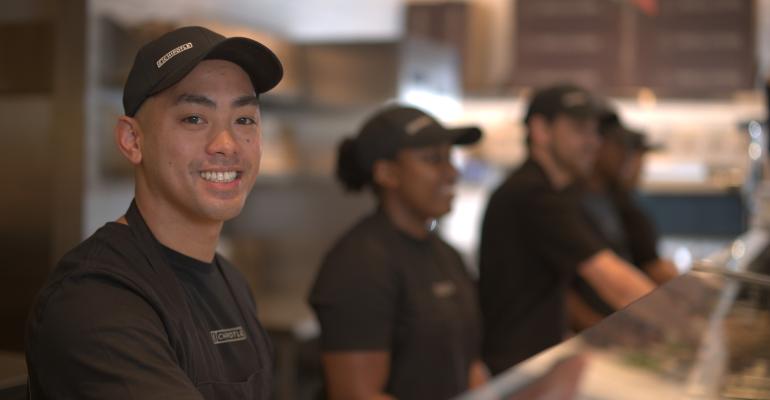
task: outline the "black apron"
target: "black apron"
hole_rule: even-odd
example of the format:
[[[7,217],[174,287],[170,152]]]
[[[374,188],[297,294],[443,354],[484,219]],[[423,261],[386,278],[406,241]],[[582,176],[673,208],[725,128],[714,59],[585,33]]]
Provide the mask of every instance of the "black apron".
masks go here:
[[[244,327],[252,345],[264,349],[270,349],[268,354],[257,351],[259,367],[243,382],[228,382],[218,381],[207,368],[215,354],[215,348],[208,333],[196,330],[193,321],[193,316],[184,296],[182,287],[173,271],[166,261],[159,243],[154,237],[141,215],[134,200],[125,216],[129,226],[139,245],[145,252],[146,261],[137,272],[147,276],[140,280],[155,294],[153,308],[157,309],[168,331],[169,342],[177,355],[181,367],[187,374],[206,399],[267,399],[271,396],[272,370],[272,348],[266,333],[258,323],[255,309],[249,293],[240,285],[233,284],[242,277],[233,275],[232,268],[220,268],[243,317]],[[221,266],[226,262],[218,254],[214,261]]]
[[[45,298],[56,289],[57,281],[89,276],[116,282],[139,296],[151,306],[163,323],[169,343],[181,368],[206,400],[250,399],[271,399],[273,374],[272,368],[273,350],[268,336],[257,320],[255,305],[248,286],[238,272],[220,256],[216,254],[215,262],[222,274],[242,319],[242,326],[249,342],[255,351],[255,371],[244,371],[242,381],[229,381],[221,371],[213,366],[226,362],[218,353],[210,332],[196,328],[195,316],[186,299],[182,284],[165,258],[161,245],[152,234],[141,215],[134,200],[126,214],[129,230],[119,224],[107,224],[96,232],[87,242],[96,241],[102,252],[108,252],[118,257],[110,258],[121,262],[105,262],[96,255],[76,249],[64,256],[49,279],[49,284],[40,292],[40,297]],[[39,304],[33,311],[33,321],[37,321],[41,311]],[[37,392],[36,383],[31,380],[30,391],[34,396]]]

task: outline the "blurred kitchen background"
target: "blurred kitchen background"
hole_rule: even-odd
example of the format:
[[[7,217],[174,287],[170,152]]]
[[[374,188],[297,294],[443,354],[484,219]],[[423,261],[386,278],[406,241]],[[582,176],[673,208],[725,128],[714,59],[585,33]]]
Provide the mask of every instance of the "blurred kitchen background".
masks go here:
[[[0,350],[21,351],[24,321],[34,295],[56,260],[68,249],[126,210],[132,198],[132,171],[113,145],[112,126],[122,111],[122,86],[137,48],[146,41],[178,25],[200,24],[229,36],[248,36],[269,45],[282,59],[287,73],[281,85],[262,98],[264,153],[262,173],[241,216],[227,224],[221,248],[247,276],[254,290],[262,320],[278,345],[279,398],[305,398],[320,385],[312,346],[318,330],[304,299],[323,254],[336,237],[373,204],[370,195],[347,195],[333,179],[336,146],[342,137],[355,133],[366,115],[385,102],[397,100],[425,108],[449,124],[481,124],[486,135],[481,145],[455,154],[463,176],[452,213],[441,222],[441,233],[462,252],[474,270],[480,221],[490,189],[524,158],[522,119],[526,98],[536,86],[572,80],[609,97],[630,126],[644,131],[664,150],[648,155],[639,196],[664,237],[660,250],[685,272],[694,261],[718,249],[748,228],[751,203],[746,200],[759,157],[766,148],[749,147],[751,137],[762,129],[767,118],[766,79],[770,71],[770,0],[477,0],[455,1],[371,0],[5,0],[0,11],[0,145],[4,167],[0,177],[0,252],[6,259],[0,273]]]

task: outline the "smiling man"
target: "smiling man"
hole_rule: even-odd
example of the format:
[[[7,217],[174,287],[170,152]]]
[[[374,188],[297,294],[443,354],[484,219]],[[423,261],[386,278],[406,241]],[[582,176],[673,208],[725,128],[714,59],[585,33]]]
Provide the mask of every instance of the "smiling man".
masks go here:
[[[62,258],[41,292],[29,318],[26,339],[31,399],[259,399],[271,397],[272,349],[266,333],[257,320],[254,302],[246,281],[215,250],[224,221],[238,216],[257,177],[261,153],[259,95],[275,87],[282,77],[281,63],[268,48],[248,38],[227,38],[201,27],[182,27],[145,45],[138,53],[124,89],[125,115],[118,119],[114,134],[118,148],[135,169],[135,198],[125,215],[107,224]]]

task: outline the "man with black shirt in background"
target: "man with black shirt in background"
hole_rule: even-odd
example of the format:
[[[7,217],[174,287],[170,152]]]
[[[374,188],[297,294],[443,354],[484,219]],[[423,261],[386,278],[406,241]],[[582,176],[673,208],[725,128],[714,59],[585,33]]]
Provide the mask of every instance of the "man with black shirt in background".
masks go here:
[[[499,373],[525,359],[561,341],[567,333],[567,317],[565,309],[565,294],[576,273],[596,287],[599,293],[609,304],[619,309],[651,291],[654,286],[650,280],[607,247],[590,226],[581,207],[578,186],[590,173],[600,141],[597,131],[597,118],[600,108],[593,96],[584,89],[571,85],[558,85],[538,91],[531,100],[524,122],[527,128],[528,159],[504,181],[491,197],[483,221],[480,254],[480,301],[484,323],[483,358],[493,373]]]
[[[248,38],[227,38],[202,27],[182,27],[147,44],[138,52],[124,89],[124,115],[118,118],[114,136],[119,149],[135,169],[135,198],[125,215],[107,224],[63,257],[40,293],[29,318],[26,339],[30,397],[34,399],[268,399],[272,393],[272,349],[269,338],[257,320],[254,302],[245,279],[215,251],[223,223],[239,214],[257,176],[261,154],[259,95],[275,87],[282,77],[281,63],[269,49]]]
[[[657,234],[653,223],[637,204],[633,197],[633,192],[638,184],[644,154],[655,148],[647,143],[645,135],[626,127],[614,111],[606,110],[599,118],[599,130],[602,140],[593,171],[586,183],[582,199],[583,207],[592,225],[612,250],[626,261],[636,266],[657,284],[661,284],[678,275],[676,268],[670,260],[660,257],[657,251]],[[573,290],[568,295],[568,306],[571,324],[575,330],[579,331],[590,327],[615,310],[598,295],[595,289],[578,275],[573,285]]]

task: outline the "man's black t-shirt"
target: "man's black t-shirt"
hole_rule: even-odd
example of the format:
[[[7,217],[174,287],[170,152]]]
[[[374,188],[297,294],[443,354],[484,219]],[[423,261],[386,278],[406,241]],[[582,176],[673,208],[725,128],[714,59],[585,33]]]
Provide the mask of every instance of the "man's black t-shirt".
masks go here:
[[[234,300],[231,289],[225,279],[217,262],[205,263],[175,251],[162,245],[164,254],[181,283],[187,302],[193,310],[199,310],[195,319],[196,329],[200,332],[209,332],[221,357],[222,363],[215,368],[234,381],[242,381],[249,378],[246,372],[258,370],[258,349],[247,339],[243,322],[245,317]]]
[[[653,223],[635,203],[629,192],[612,187],[607,193],[598,193],[586,192],[583,197],[583,205],[589,219],[596,232],[615,253],[629,263],[644,271],[645,266],[659,258],[657,251],[657,236]],[[590,307],[596,312],[605,316],[609,315],[616,310],[604,301],[593,287],[580,277],[576,277],[573,286],[576,291],[586,303]]]
[[[309,300],[319,318],[322,329],[321,343],[324,351],[390,351],[391,362],[386,391],[400,400],[421,399],[447,399],[467,390],[470,364],[480,358],[480,322],[475,288],[458,253],[433,233],[425,241],[413,238],[395,228],[382,211],[366,218],[345,234],[327,255],[319,272]]]
[[[578,266],[605,247],[588,223],[580,205],[579,193],[573,186],[559,191],[552,187],[543,169],[531,158],[510,175],[491,197],[483,220],[480,251],[480,274],[479,291],[484,327],[483,356],[492,373],[498,373],[535,354],[561,341],[566,333],[565,294],[577,271]]]
[[[598,236],[610,249],[627,262],[633,263],[627,237],[619,211],[608,193],[596,192],[585,190],[581,197],[582,207],[586,214],[588,220]],[[594,288],[580,276],[576,276],[572,286],[575,291],[590,308],[601,315],[607,316],[614,312],[614,308],[605,302]]]
[[[28,321],[26,340],[30,390],[33,400],[42,399],[268,399],[272,392],[272,348],[267,335],[257,321],[255,307],[248,285],[237,270],[217,255],[211,264],[202,263],[163,247],[152,235],[133,203],[127,214],[129,225],[110,222],[62,258],[39,295]]]
[[[581,198],[582,208],[586,212],[587,218],[591,225],[611,250],[612,250],[620,257],[631,263],[631,253],[628,244],[628,240],[619,211],[611,196],[606,193],[583,190]]]
[[[652,220],[641,208],[633,197],[632,193],[626,190],[618,189],[612,189],[611,194],[613,202],[619,211],[624,230],[626,234],[633,264],[642,267],[660,258],[657,251],[658,233]]]

